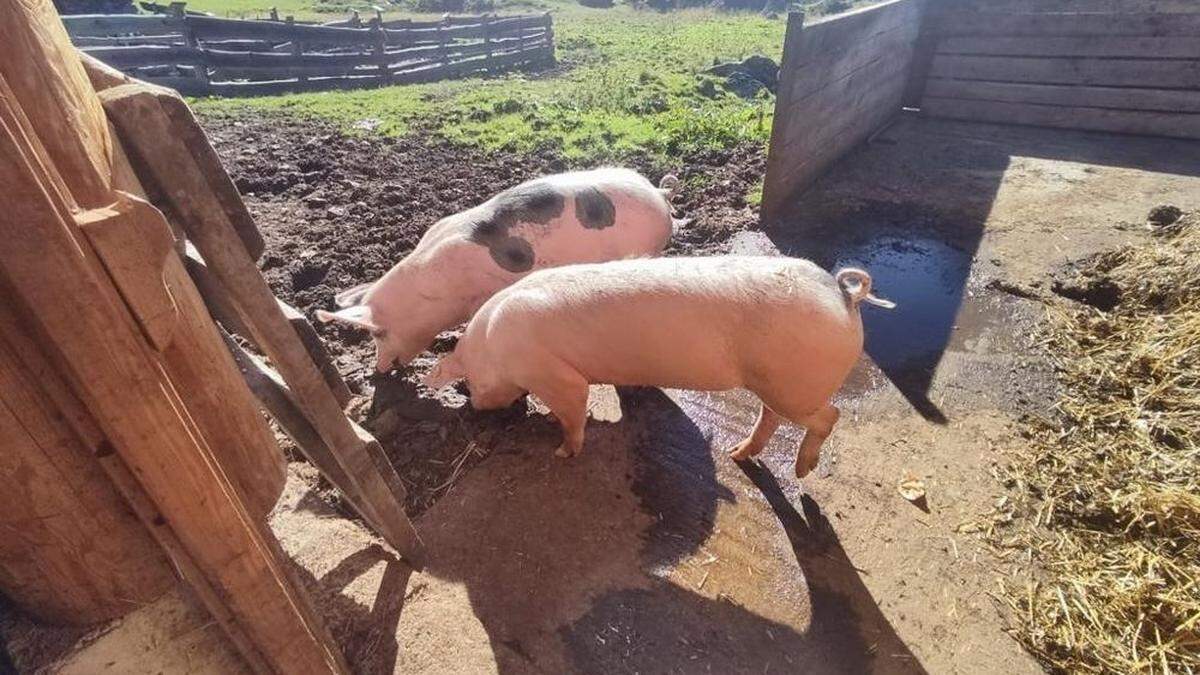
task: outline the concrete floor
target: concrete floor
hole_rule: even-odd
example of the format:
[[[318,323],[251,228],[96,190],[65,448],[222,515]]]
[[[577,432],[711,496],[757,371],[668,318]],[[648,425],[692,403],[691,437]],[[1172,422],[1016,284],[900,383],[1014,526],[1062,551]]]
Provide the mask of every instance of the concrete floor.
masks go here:
[[[730,246],[737,251],[807,255],[825,264],[861,263],[873,272],[878,294],[898,302],[895,312],[865,308],[868,352],[840,399],[843,416],[815,473],[801,483],[790,475],[800,431],[786,428],[754,465],[737,466],[724,453],[753,423],[754,401],[746,394],[597,389],[585,453],[568,462],[551,457],[558,435],[549,419],[509,430],[522,440],[515,451],[495,454],[472,471],[416,523],[431,552],[427,571],[414,575],[362,528],[337,516],[307,489],[297,465],[272,524],[358,672],[453,673],[681,672],[748,673],[1023,673],[1040,669],[1003,630],[1003,619],[987,592],[1020,558],[996,556],[959,527],[986,512],[1002,491],[988,470],[1018,443],[1019,415],[1045,409],[1053,399],[1052,377],[1029,349],[1028,328],[1040,316],[1051,273],[1065,262],[1144,235],[1138,230],[1149,208],[1164,203],[1200,208],[1200,144],[1172,141],[905,118],[845,160],[801,199],[783,227],[738,235]],[[195,624],[155,643],[155,650],[188,649],[187,660],[175,653],[171,672],[229,672],[228,650],[199,614],[175,611]],[[143,636],[155,624],[133,617],[69,659],[63,672],[158,672],[135,654],[95,653],[123,631]],[[922,509],[899,496],[896,483],[909,474],[923,478],[929,495]]]

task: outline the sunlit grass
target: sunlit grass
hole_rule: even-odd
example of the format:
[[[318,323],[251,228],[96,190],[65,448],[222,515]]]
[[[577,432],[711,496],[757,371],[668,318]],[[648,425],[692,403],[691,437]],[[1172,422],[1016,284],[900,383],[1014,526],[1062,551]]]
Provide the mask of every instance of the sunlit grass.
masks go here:
[[[493,149],[526,150],[547,144],[569,157],[602,159],[640,153],[663,157],[707,147],[728,147],[745,141],[766,142],[774,106],[768,97],[745,101],[718,88],[714,98],[702,96],[696,86],[704,68],[718,60],[740,59],[755,53],[779,59],[785,22],[750,14],[719,13],[711,10],[687,10],[663,14],[620,7],[603,11],[563,5],[554,12],[558,65],[555,71],[364,90],[316,93],[245,99],[209,99],[195,102],[199,110],[279,110],[331,119],[351,129],[358,123],[385,134],[405,134],[418,125],[457,142]],[[204,0],[195,6],[231,4],[232,0]]]

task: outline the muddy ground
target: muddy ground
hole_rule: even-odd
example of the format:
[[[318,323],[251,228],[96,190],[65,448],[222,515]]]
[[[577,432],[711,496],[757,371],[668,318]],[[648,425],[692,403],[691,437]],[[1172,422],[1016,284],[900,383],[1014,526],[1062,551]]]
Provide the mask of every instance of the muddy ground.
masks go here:
[[[205,128],[267,240],[261,268],[276,294],[311,317],[316,309],[334,309],[333,297],[338,291],[378,278],[413,248],[427,228],[441,218],[480,203],[505,188],[541,175],[577,168],[552,152],[488,154],[454,145],[422,132],[402,138],[350,136],[327,123],[276,116],[231,115],[206,117]],[[461,472],[503,443],[499,433],[525,417],[524,409],[478,415],[453,394],[435,402],[414,384],[434,358],[429,353],[405,370],[381,377],[373,371],[373,344],[367,333],[336,325],[317,324],[345,380],[365,398],[354,409],[360,420],[380,438],[409,488],[409,512],[414,515],[427,510]],[[689,158],[679,166],[661,167],[646,159],[632,164],[656,182],[670,169],[685,181],[674,205],[692,221],[671,244],[671,253],[692,254],[720,252],[733,234],[753,225],[758,217],[745,198],[762,175],[765,158],[760,147],[749,146],[728,151],[708,151]],[[457,332],[451,331],[433,347],[435,353],[451,350]]]

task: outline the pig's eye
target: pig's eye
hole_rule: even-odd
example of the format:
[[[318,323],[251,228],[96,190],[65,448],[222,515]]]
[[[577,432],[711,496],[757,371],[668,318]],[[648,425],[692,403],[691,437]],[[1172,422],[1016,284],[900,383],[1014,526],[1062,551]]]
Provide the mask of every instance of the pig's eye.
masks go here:
[[[387,331],[384,329],[376,329],[369,332],[373,338],[380,339],[384,339],[387,335]]]

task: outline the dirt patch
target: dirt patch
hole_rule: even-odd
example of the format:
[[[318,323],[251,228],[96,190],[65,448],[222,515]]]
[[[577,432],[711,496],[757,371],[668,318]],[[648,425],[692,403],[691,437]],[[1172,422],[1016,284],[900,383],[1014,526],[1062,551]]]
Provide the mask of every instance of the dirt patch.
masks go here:
[[[316,309],[333,309],[333,296],[340,290],[377,279],[413,249],[425,231],[442,217],[471,207],[516,184],[540,175],[585,167],[546,150],[529,153],[487,153],[449,143],[435,135],[419,132],[402,138],[346,134],[330,123],[289,116],[207,115],[202,121],[222,160],[254,216],[267,244],[260,266],[276,294],[311,317]],[[354,391],[370,398],[353,408],[358,420],[378,435],[408,486],[410,513],[424,512],[467,469],[501,445],[494,439],[524,419],[525,407],[481,414],[465,406],[465,397],[450,394],[437,401],[414,383],[438,353],[452,350],[458,332],[447,332],[411,368],[383,376],[373,373],[373,343],[366,333],[335,324],[316,324],[340,371]],[[732,236],[758,221],[745,198],[761,175],[766,157],[761,147],[749,145],[729,150],[704,152],[671,169],[684,180],[674,202],[679,214],[689,219],[669,246],[670,254],[713,253],[723,251]],[[656,183],[667,170],[646,157],[629,162]]]

